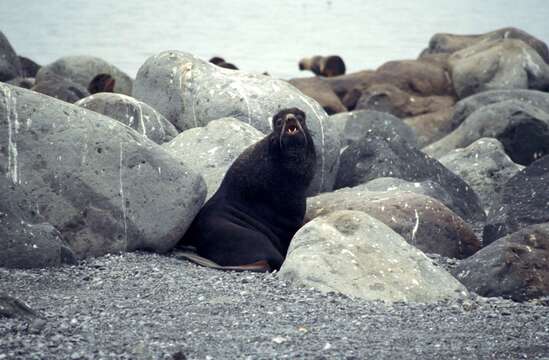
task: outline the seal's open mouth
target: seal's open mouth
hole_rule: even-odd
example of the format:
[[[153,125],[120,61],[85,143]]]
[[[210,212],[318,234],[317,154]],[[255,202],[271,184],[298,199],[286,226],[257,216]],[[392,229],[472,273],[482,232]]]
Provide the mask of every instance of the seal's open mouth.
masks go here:
[[[294,125],[289,125],[286,130],[286,132],[290,135],[294,135],[298,133],[299,131],[298,127]]]

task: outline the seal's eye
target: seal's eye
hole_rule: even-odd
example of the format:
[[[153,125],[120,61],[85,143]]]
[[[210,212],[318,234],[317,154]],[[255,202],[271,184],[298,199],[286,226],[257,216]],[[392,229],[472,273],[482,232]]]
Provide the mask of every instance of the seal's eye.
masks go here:
[[[275,122],[275,124],[278,128],[279,127],[282,125],[282,120],[281,118],[277,118]]]

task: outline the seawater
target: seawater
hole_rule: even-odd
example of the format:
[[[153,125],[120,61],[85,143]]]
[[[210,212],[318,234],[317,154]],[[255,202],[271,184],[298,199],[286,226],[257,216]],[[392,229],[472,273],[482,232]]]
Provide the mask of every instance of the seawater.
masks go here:
[[[481,33],[507,26],[518,27],[545,41],[549,41],[549,0],[398,0],[263,0],[259,1],[245,0],[218,1],[210,0],[89,0],[0,0],[0,29],[8,38],[19,54],[29,57],[42,64],[47,64],[62,56],[84,54],[98,56],[116,65],[133,77],[141,65],[148,57],[165,50],[175,49],[189,52],[206,59],[218,54],[241,69],[254,72],[268,71],[271,75],[286,78],[310,75],[297,69],[299,58],[315,55],[337,54],[343,57],[349,71],[373,69],[389,60],[416,58],[434,33],[443,32],[468,34]]]

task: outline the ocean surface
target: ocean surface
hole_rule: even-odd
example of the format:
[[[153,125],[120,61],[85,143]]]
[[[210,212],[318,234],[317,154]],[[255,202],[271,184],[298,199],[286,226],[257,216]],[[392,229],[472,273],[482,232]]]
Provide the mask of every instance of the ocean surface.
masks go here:
[[[225,1],[203,0],[95,0],[91,1],[69,0],[0,0],[0,27],[19,54],[29,57],[42,64],[46,64],[66,55],[86,54],[101,57],[114,64],[134,77],[141,64],[149,57],[161,51],[175,49],[189,52],[206,59],[218,54],[241,69],[254,72],[268,71],[271,75],[284,78],[309,76],[309,72],[299,72],[297,65],[300,58],[315,55],[339,54],[345,60],[349,72],[364,69],[373,69],[390,60],[415,58],[426,47],[431,36],[438,32],[469,34],[485,32],[507,26],[518,27],[549,43],[549,0],[325,0],[237,0]]]

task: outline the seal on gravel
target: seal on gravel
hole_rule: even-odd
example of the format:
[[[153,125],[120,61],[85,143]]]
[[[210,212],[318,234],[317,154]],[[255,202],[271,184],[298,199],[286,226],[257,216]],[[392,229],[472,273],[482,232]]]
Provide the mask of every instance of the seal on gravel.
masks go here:
[[[218,190],[203,207],[177,247],[193,246],[196,250],[198,258],[203,257],[205,261],[197,260],[196,256],[185,257],[201,265],[228,270],[271,271],[281,267],[291,239],[297,230],[302,226],[306,208],[306,191],[314,175],[316,156],[313,141],[306,124],[304,112],[296,108],[280,110],[273,118],[272,123],[273,131],[263,139],[248,148],[236,159],[227,172]]]

